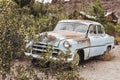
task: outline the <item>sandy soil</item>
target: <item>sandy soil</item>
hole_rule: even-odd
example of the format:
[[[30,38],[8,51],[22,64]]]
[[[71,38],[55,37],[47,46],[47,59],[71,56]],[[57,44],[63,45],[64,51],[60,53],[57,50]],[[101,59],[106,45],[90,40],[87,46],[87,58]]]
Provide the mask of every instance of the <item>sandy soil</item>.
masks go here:
[[[109,61],[94,60],[90,60],[86,61],[87,62],[82,65],[85,66],[81,68],[80,73],[81,77],[84,77],[88,80],[120,80],[120,45],[118,46],[116,46],[112,51],[115,56],[116,57]]]
[[[112,50],[112,54],[116,56],[115,57],[109,61],[105,61],[99,60],[94,59],[86,61],[83,65],[80,65],[83,67],[78,67],[81,69],[79,70],[81,71],[76,71],[77,73],[79,72],[80,76],[81,77],[85,78],[87,80],[120,80],[120,45],[118,46],[117,46]],[[30,68],[31,62],[28,58],[28,60],[26,59],[22,61],[16,61],[15,66],[15,68],[20,67],[18,66],[23,65],[23,67],[27,66],[31,69],[35,70],[35,72],[39,78],[43,75],[43,77],[46,76],[42,74],[42,72],[34,68]],[[8,74],[8,78],[5,80],[9,80],[10,76]],[[24,71],[23,70],[24,74],[29,73]],[[13,78],[12,80],[17,80]],[[16,73],[16,69],[15,72],[14,70],[12,70]]]

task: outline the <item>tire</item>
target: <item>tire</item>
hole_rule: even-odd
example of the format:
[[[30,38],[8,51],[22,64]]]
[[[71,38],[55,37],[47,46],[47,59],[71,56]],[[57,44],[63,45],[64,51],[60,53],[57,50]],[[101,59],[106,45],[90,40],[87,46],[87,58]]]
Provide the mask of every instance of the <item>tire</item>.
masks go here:
[[[84,62],[84,51],[82,50],[78,51],[74,56],[73,63],[74,65],[78,65],[78,66]]]
[[[102,55],[110,54],[111,47],[107,47],[107,48],[104,54]]]
[[[79,60],[79,64],[82,64],[84,61],[84,52],[85,51],[81,50],[76,53],[78,53],[80,57]]]
[[[79,65],[80,58],[79,54],[76,53],[74,56],[74,58],[72,62],[73,67],[75,65]]]
[[[111,47],[107,47],[106,51],[104,52],[105,53],[97,57],[98,60],[107,61],[109,61],[115,57],[111,54]]]

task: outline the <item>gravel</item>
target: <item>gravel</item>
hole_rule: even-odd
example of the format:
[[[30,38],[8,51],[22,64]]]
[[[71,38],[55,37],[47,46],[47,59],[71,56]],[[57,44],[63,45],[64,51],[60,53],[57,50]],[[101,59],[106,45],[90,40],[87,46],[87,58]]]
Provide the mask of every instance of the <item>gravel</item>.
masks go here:
[[[120,53],[119,55],[120,51],[120,45],[118,46],[117,46],[112,50],[112,54],[115,56],[112,60],[108,61],[96,60],[89,60],[85,62],[87,63],[84,63],[82,68],[80,70],[80,76],[83,77],[84,77],[88,80],[120,80]]]

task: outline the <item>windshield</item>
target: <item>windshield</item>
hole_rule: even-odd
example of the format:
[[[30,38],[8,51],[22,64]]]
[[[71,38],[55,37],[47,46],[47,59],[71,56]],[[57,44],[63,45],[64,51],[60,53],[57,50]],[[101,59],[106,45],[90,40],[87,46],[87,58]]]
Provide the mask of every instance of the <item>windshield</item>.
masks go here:
[[[74,31],[78,32],[85,33],[87,32],[88,26],[85,24],[74,22],[59,22],[56,26],[54,30],[54,31],[59,30],[63,30]]]

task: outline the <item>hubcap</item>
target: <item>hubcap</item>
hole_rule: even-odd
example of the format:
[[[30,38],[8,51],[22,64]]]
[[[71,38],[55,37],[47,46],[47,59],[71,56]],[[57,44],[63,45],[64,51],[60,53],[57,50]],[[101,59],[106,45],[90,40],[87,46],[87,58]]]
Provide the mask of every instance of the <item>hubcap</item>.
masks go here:
[[[76,53],[74,56],[74,58],[72,62],[72,65],[79,65],[80,58],[78,54]]]

